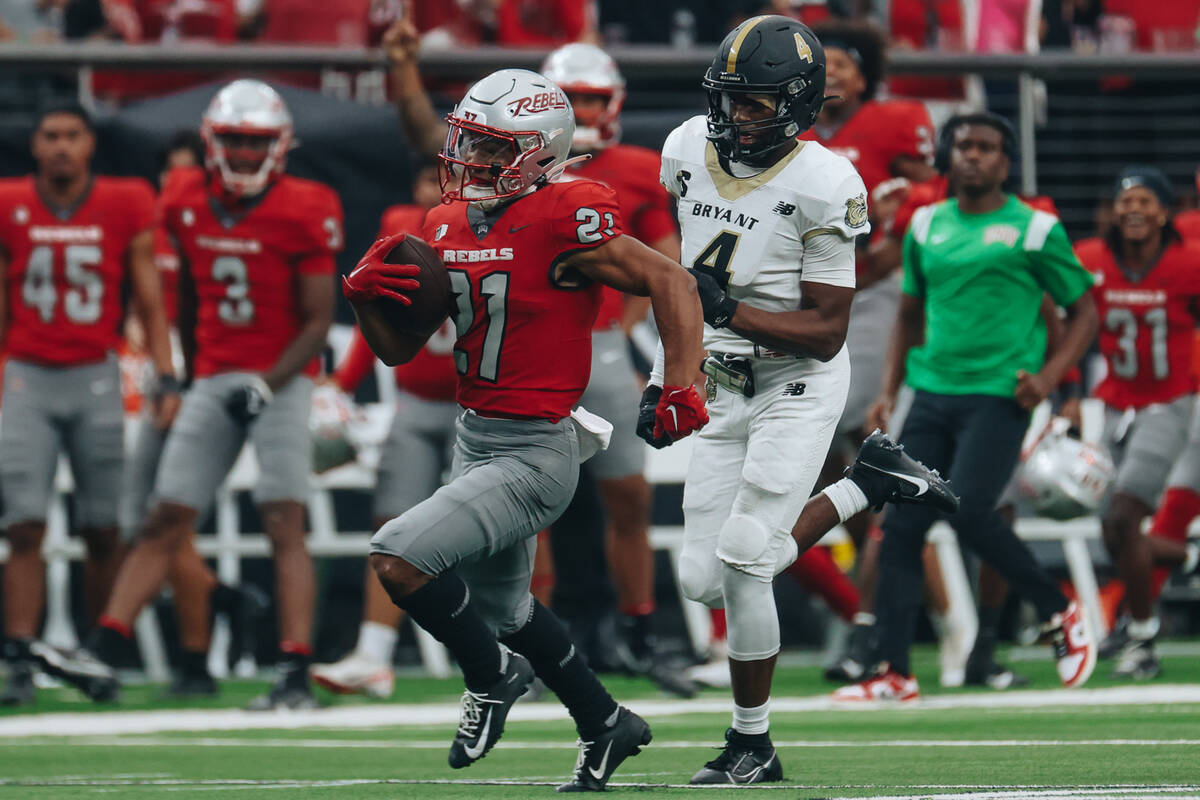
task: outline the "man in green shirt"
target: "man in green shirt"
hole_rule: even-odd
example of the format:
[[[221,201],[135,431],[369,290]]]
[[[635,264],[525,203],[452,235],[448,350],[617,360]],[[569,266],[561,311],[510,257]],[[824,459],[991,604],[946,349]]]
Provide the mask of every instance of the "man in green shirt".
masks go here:
[[[1077,606],[1069,602],[996,510],[996,503],[1017,462],[1030,414],[1085,352],[1097,329],[1097,315],[1090,291],[1091,279],[1076,258],[1058,218],[1030,208],[1005,189],[1016,148],[1012,127],[1000,116],[984,113],[960,117],[954,132],[949,175],[952,197],[915,213],[905,240],[903,296],[885,370],[883,392],[867,419],[874,424],[886,425],[902,381],[916,391],[899,439],[912,456],[948,475],[962,500],[957,512],[947,517],[961,539],[1001,573],[1018,593],[1035,605],[1054,644],[1060,678],[1068,688],[1085,683],[1095,664],[1095,646]],[[879,670],[867,680],[834,693],[838,699],[913,699],[920,692],[907,662],[921,596],[921,552],[927,531],[939,515],[928,508],[908,505],[890,508],[886,517],[878,586]],[[1044,292],[1068,314],[1061,344],[1047,355],[1047,329],[1039,312]]]

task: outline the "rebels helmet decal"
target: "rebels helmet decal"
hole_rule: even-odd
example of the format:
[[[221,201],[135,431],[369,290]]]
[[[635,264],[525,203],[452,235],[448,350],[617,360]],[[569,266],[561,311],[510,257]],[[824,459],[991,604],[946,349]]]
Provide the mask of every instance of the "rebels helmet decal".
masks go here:
[[[545,111],[566,109],[570,107],[564,94],[558,91],[550,91],[536,94],[531,96],[523,97],[509,103],[506,108],[509,116],[514,117],[531,116]]]

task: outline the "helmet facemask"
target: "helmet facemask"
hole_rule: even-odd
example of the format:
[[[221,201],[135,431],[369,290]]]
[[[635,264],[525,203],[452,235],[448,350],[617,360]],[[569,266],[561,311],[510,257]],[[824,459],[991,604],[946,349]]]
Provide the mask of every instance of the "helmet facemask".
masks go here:
[[[481,205],[486,210],[523,193],[544,178],[545,171],[540,161],[555,158],[545,150],[541,134],[537,131],[507,131],[473,122],[452,115],[447,118],[449,128],[444,149],[438,157],[443,202],[465,201]]]
[[[287,152],[291,145],[292,135],[290,127],[267,130],[244,126],[215,125],[206,121],[202,127],[202,134],[206,144],[206,167],[217,175],[223,188],[234,198],[253,197],[264,191],[271,181],[284,170]]]

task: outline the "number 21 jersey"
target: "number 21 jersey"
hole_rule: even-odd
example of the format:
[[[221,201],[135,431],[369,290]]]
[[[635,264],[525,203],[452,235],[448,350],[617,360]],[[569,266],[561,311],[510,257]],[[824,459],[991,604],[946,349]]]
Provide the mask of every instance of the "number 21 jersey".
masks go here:
[[[561,264],[572,252],[600,245],[622,233],[617,198],[609,187],[591,180],[560,178],[489,213],[460,201],[431,209],[425,220],[423,236],[437,251],[449,272],[455,304],[453,314],[457,336],[454,356],[459,377],[457,399],[460,405],[486,416],[558,420],[570,414],[588,382],[591,356],[591,329],[601,302],[601,287]]]
[[[335,270],[334,254],[343,248],[342,209],[335,191],[322,184],[284,174],[248,205],[231,212],[219,203],[210,190],[208,174],[201,168],[182,168],[170,172],[160,200],[160,222],[177,244],[179,254],[194,283],[197,303],[195,373],[198,378],[233,371],[263,372],[271,368],[300,330],[296,286],[300,275],[332,275]],[[304,372],[315,375],[319,365],[316,359]]]

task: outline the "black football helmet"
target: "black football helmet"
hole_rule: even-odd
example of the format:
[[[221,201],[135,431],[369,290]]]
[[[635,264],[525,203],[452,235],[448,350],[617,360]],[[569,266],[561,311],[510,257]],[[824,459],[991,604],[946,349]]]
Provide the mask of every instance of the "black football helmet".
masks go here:
[[[702,82],[708,94],[708,137],[723,158],[755,166],[771,163],[775,153],[814,123],[824,101],[825,81],[825,55],[822,45],[812,30],[800,22],[780,15],[763,15],[745,21],[726,36]],[[733,93],[761,94],[775,97],[775,117],[757,121],[736,123],[731,120],[729,97]],[[739,137],[747,133],[763,134],[753,144],[743,145]]]

